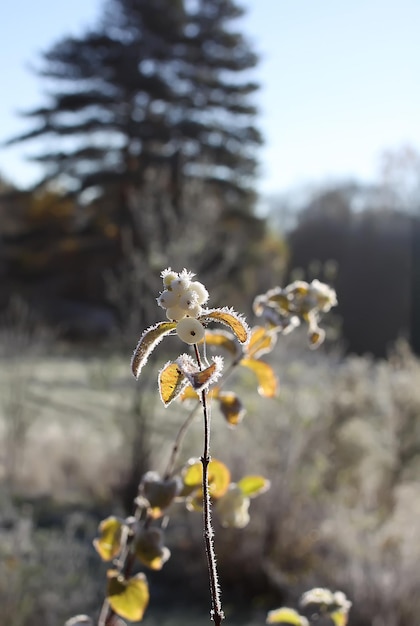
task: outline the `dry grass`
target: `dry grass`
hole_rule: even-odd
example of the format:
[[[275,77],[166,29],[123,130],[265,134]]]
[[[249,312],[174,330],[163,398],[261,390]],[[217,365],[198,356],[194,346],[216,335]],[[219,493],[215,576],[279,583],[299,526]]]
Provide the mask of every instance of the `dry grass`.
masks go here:
[[[403,626],[415,623],[420,610],[418,561],[420,554],[420,529],[416,522],[420,509],[420,489],[417,479],[420,456],[420,409],[420,363],[403,346],[385,363],[362,358],[341,359],[340,354],[307,353],[300,338],[291,338],[280,344],[271,358],[281,381],[280,396],[273,401],[257,397],[252,376],[240,376],[231,385],[240,390],[249,414],[237,429],[229,429],[215,407],[213,411],[213,455],[230,465],[234,480],[246,473],[260,473],[272,479],[272,490],[251,504],[252,523],[244,530],[217,530],[216,544],[226,596],[240,605],[244,597],[254,597],[255,609],[263,621],[264,610],[281,601],[292,603],[304,589],[320,585],[343,589],[354,603],[351,624],[382,626]],[[117,357],[42,356],[28,352],[28,357],[0,360],[1,459],[7,498],[11,491],[30,496],[43,495],[64,503],[109,502],[130,467],[131,457],[125,452],[138,425],[135,411],[136,385],[129,372],[128,360]],[[0,574],[0,601],[11,626],[34,626],[59,623],[69,615],[95,607],[103,585],[102,570],[89,544],[97,521],[87,515],[82,539],[66,530],[69,517],[60,530],[32,529],[30,556],[4,559]],[[186,581],[193,571],[206,597],[205,566],[193,570],[198,554],[202,554],[200,516],[176,512],[169,528],[168,545],[179,544],[160,579],[174,582],[182,567]],[[182,405],[165,409],[155,406],[156,389],[144,390],[144,405],[150,408],[147,425],[153,469],[164,469],[170,449],[170,443],[186,412]],[[184,458],[201,453],[201,421],[196,420],[182,454]],[[161,614],[164,595],[155,576],[156,606],[159,624],[175,624],[171,611]],[[153,597],[146,624],[154,626]],[[15,592],[6,594],[11,574]],[[22,517],[21,509],[12,506],[15,516]],[[202,615],[207,619],[205,602]]]

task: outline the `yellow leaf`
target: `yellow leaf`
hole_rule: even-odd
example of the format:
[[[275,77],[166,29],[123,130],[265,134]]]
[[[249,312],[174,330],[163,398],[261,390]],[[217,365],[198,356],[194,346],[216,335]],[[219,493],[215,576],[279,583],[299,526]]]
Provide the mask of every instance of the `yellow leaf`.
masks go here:
[[[193,400],[198,400],[199,396],[197,392],[196,392],[189,383],[180,396],[180,401]],[[207,399],[216,399],[219,394],[219,387],[212,387],[207,394]]]
[[[194,361],[187,355],[181,355],[176,362],[183,374],[188,380],[195,391],[200,391],[206,388],[217,380],[221,376],[223,365],[223,359],[219,356],[212,357],[213,363],[205,369],[200,370]]]
[[[269,612],[267,616],[266,623],[270,624],[277,623],[282,624],[285,626],[308,626],[308,622],[306,618],[298,614],[294,609],[286,608],[281,608]]]
[[[227,421],[230,425],[235,426],[241,422],[246,412],[240,400],[237,395],[233,392],[220,392],[218,397],[219,403],[219,407],[223,415]]]
[[[160,372],[159,374],[158,383],[160,395],[163,403],[166,407],[175,399],[180,395],[188,383],[184,375],[177,364],[175,363],[168,362]]]
[[[277,341],[277,333],[270,330],[264,327],[257,326],[252,329],[251,334],[250,341],[247,347],[246,353],[248,358],[260,358],[264,354],[271,352]]]
[[[245,358],[240,361],[240,364],[254,372],[257,377],[258,383],[258,392],[261,396],[268,397],[273,397],[277,394],[278,386],[278,380],[271,366],[264,362],[259,360],[249,358]]]
[[[122,522],[114,516],[110,516],[102,521],[99,526],[99,532],[100,536],[93,541],[93,544],[103,561],[109,561],[116,557],[120,551],[121,547],[120,543],[121,541],[121,536]]]
[[[207,346],[219,347],[225,349],[235,357],[238,353],[238,344],[234,342],[233,336],[229,333],[223,331],[219,331],[207,330],[206,333],[205,338],[201,343],[205,342]]]
[[[185,388],[180,396],[180,400],[184,401],[189,400],[198,400],[199,397],[197,393],[192,387],[189,383],[186,388]]]
[[[176,326],[176,322],[171,322],[161,322],[147,329],[141,337],[133,354],[131,364],[133,375],[138,378],[143,367],[145,365],[150,354],[153,350],[160,342],[164,336],[168,335]]]
[[[206,311],[199,319],[201,321],[216,321],[229,327],[240,343],[245,344],[249,340],[250,330],[244,318],[233,310],[228,308],[223,308],[219,309],[211,309]]]
[[[226,465],[220,461],[213,459],[209,462],[208,471],[208,478],[210,495],[215,498],[219,498],[227,491],[230,481],[230,472]],[[183,478],[184,484],[188,487],[194,487],[201,488],[202,484],[202,462],[194,459],[194,462],[187,467],[184,473]]]
[[[250,475],[242,478],[237,484],[237,485],[245,496],[250,497],[254,497],[266,491],[270,488],[270,481],[262,476],[254,475]]]
[[[338,610],[331,613],[330,612],[330,616],[336,626],[346,626],[348,620],[348,616],[347,612],[343,612],[342,610]]]
[[[144,574],[140,573],[126,581],[116,570],[108,570],[107,575],[108,580],[107,587],[107,599],[113,611],[119,616],[133,622],[141,621],[149,601],[149,593],[147,580]]]

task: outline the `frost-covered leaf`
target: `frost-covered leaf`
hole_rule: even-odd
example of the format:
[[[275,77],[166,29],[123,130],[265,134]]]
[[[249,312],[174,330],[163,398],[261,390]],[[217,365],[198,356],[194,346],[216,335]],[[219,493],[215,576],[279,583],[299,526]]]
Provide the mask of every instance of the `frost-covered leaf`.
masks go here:
[[[271,624],[277,623],[286,626],[309,626],[309,623],[305,616],[301,616],[296,610],[284,607],[282,608],[270,611],[267,616],[266,623]]]
[[[275,397],[278,389],[278,380],[271,366],[264,362],[259,360],[249,358],[245,358],[240,361],[241,365],[251,370],[257,376],[258,384],[258,393],[264,397]]]
[[[249,343],[247,346],[246,353],[248,358],[253,358],[258,359],[264,354],[271,352],[275,345],[277,340],[277,333],[264,327],[257,326],[252,329]]]
[[[146,363],[150,354],[163,338],[176,328],[176,322],[169,322],[160,322],[157,324],[148,328],[142,335],[133,354],[131,364],[133,375],[137,378],[139,377],[141,370]]]
[[[166,509],[170,506],[181,490],[182,486],[180,479],[176,476],[168,478],[161,479],[158,473],[153,471],[148,471],[143,477],[140,486],[139,492],[145,497],[148,502],[150,507],[147,514],[155,520],[163,516]]]
[[[199,319],[201,321],[215,321],[226,325],[234,334],[240,343],[246,344],[249,339],[250,334],[250,330],[243,316],[239,314],[232,309],[228,308],[210,309],[203,312]]]
[[[110,516],[102,521],[99,525],[98,532],[99,530],[99,537],[94,539],[93,544],[100,557],[105,561],[110,561],[118,555],[121,548],[121,538],[122,522],[114,516]]]
[[[126,581],[116,570],[109,570],[107,573],[107,599],[112,610],[119,616],[133,622],[141,621],[149,601],[149,593],[147,580],[144,574],[140,573]]]
[[[238,355],[238,346],[237,342],[235,342],[233,334],[223,331],[207,330],[206,332],[205,339],[201,343],[205,342],[207,346],[212,346],[217,348],[221,348],[226,350],[234,356]]]
[[[241,422],[246,412],[238,396],[233,392],[220,392],[218,396],[219,407],[223,415],[227,421],[231,426],[235,426]]]
[[[176,363],[168,362],[160,372],[159,374],[158,381],[160,396],[165,407],[169,405],[174,400],[183,392],[188,383],[188,381]]]
[[[248,497],[254,497],[267,491],[270,487],[270,481],[263,476],[255,475],[250,475],[244,477],[238,481],[237,485],[243,494]]]
[[[212,358],[212,364],[206,368],[201,370],[199,368],[192,358],[184,354],[179,357],[176,362],[180,369],[191,385],[194,390],[198,392],[201,391],[218,380],[222,372],[223,366],[223,358],[218,356]]]

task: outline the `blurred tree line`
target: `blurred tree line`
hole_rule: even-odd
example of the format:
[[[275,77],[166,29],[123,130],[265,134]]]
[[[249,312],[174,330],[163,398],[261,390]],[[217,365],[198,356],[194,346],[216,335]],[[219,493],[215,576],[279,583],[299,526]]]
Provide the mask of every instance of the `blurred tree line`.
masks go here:
[[[232,0],[106,0],[98,23],[79,37],[64,37],[43,53],[37,73],[50,88],[46,103],[23,114],[33,127],[8,141],[8,145],[35,140],[44,150],[30,158],[43,166],[44,174],[37,187],[25,194],[4,184],[1,202],[1,271],[4,278],[2,305],[15,289],[34,307],[65,329],[90,334],[106,332],[116,322],[130,332],[143,328],[157,316],[155,298],[160,286],[159,272],[168,265],[181,270],[184,265],[199,273],[220,301],[228,289],[231,303],[270,284],[269,272],[280,273],[282,244],[269,238],[263,221],[254,214],[254,182],[257,163],[255,153],[262,140],[254,123],[256,110],[251,98],[259,86],[248,78],[258,59],[234,24],[244,11]]]
[[[35,188],[24,192],[0,180],[0,273],[3,282],[0,309],[4,309],[16,292],[40,319],[59,327],[66,336],[98,338],[118,327],[131,338],[160,315],[154,300],[160,287],[159,272],[167,266],[192,268],[212,291],[212,305],[228,303],[249,314],[253,295],[297,277],[332,281],[338,292],[342,340],[347,351],[384,356],[395,340],[406,336],[420,353],[419,325],[420,228],[418,224],[420,189],[420,156],[410,149],[384,153],[381,180],[371,185],[355,183],[297,193],[294,197],[271,199],[268,218],[262,218],[255,210],[256,153],[262,139],[255,123],[257,112],[252,99],[259,86],[250,77],[258,59],[235,23],[244,11],[232,0],[106,0],[97,23],[78,37],[64,37],[43,53],[36,73],[49,88],[45,104],[22,114],[32,127],[6,144],[32,142],[43,151],[30,157],[42,166],[43,176]]]
[[[340,318],[341,336],[346,350],[360,354],[368,352],[378,357],[385,357],[399,338],[407,339],[416,353],[420,355],[420,155],[406,146],[384,153],[380,175],[376,183],[364,184],[355,182],[324,187],[314,190],[300,190],[288,197],[272,198],[270,204],[271,219],[278,229],[285,232],[289,248],[288,278],[320,279],[332,283],[337,290],[339,306],[336,311]]]

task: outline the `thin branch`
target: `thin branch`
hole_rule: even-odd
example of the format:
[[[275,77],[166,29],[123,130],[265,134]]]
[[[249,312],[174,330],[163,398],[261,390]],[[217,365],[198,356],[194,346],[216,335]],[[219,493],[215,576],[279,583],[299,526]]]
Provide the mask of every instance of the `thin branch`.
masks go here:
[[[203,470],[202,488],[203,490],[203,516],[204,536],[209,576],[209,580],[212,606],[211,617],[214,622],[215,626],[220,626],[224,616],[221,604],[220,591],[218,580],[216,557],[214,546],[214,533],[211,521],[211,503],[209,490],[208,471],[208,467],[211,459],[210,454],[210,414],[207,402],[207,391],[204,389],[201,393],[201,398],[203,410],[204,424],[204,444],[203,455],[201,459]],[[200,355],[197,345],[195,343],[194,348],[198,365],[201,371],[202,365]]]

